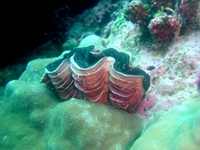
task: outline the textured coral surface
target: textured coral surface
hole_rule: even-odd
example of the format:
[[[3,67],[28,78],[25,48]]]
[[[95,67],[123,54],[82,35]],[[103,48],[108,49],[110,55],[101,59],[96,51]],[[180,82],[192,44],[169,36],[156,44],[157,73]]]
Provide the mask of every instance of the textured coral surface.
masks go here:
[[[198,150],[200,147],[200,98],[198,97],[199,98],[189,99],[180,105],[173,107],[171,110],[158,120],[157,120],[156,116],[155,116],[153,121],[149,119],[149,124],[147,123],[148,126],[146,130],[139,139],[135,142],[131,148],[131,150],[150,150],[148,149],[158,150],[162,148],[164,150],[176,149],[177,150]]]

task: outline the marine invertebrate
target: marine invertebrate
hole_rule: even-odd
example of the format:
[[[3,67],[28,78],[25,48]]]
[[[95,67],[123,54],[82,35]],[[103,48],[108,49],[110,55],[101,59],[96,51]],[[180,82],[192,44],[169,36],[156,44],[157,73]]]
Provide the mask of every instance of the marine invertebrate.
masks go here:
[[[147,26],[151,16],[150,12],[149,7],[141,2],[133,1],[129,4],[129,5],[127,9],[125,11],[125,18],[133,23],[137,23],[138,24],[142,27]]]
[[[181,31],[183,33],[188,31],[196,26],[197,25],[195,25],[198,20],[197,19],[197,14],[199,13],[197,13],[199,2],[199,0],[182,0],[180,3],[178,11],[178,15],[179,13],[181,17],[181,19],[183,23]]]
[[[77,48],[73,50],[62,58],[50,64],[46,68],[46,72],[43,78],[42,77],[42,82],[46,83],[51,89],[55,89],[59,94],[62,99],[68,100],[72,97],[77,98],[87,99],[91,101],[105,104],[109,104],[117,108],[125,110],[128,112],[132,113],[136,111],[137,107],[145,93],[148,89],[150,85],[150,79],[149,75],[139,68],[133,67],[129,65],[130,56],[125,53],[119,52],[116,50],[111,48],[101,51],[94,49],[93,44],[92,46]]]
[[[196,11],[197,13],[198,4],[199,0],[182,0],[179,6],[179,13],[181,16],[182,17],[185,19],[190,20],[190,21],[195,19],[197,14]]]
[[[192,29],[196,29],[199,27],[198,24],[198,14],[199,0],[183,0],[179,1],[173,0],[164,0],[166,1],[158,0],[147,0],[143,1],[132,1],[125,10],[124,15],[125,18],[135,24],[135,23],[139,25],[142,32],[144,38],[151,36],[155,41],[156,43],[160,42],[160,44],[164,44],[165,45],[170,42],[172,41],[173,37],[179,37],[179,35],[183,35],[184,34]]]
[[[155,17],[155,18],[151,20],[149,26],[148,25],[149,29],[149,30],[153,38],[157,41],[161,41],[172,40],[172,39],[175,35],[176,32],[179,31],[180,25],[179,27],[179,22],[176,16],[169,15],[165,13],[161,16]]]

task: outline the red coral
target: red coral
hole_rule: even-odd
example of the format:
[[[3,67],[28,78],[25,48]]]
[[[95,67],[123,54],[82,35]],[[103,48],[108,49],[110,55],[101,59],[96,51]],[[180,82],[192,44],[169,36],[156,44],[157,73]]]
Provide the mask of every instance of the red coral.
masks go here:
[[[199,0],[182,0],[180,6],[179,4],[179,8],[178,12],[180,15],[182,19],[182,24],[181,33],[183,34],[189,31],[194,28],[197,21],[197,11],[199,3]]]
[[[156,41],[161,41],[170,40],[175,36],[175,32],[179,30],[179,22],[175,16],[171,16],[171,15],[164,14],[163,16],[156,17],[150,21],[149,27],[148,25],[151,34]]]
[[[149,10],[148,7],[141,2],[132,1],[129,5],[129,6],[126,11],[125,14],[125,18],[133,23],[136,23],[140,25],[141,26],[146,26],[148,23],[150,19],[150,17],[151,15]]]
[[[198,5],[198,1],[200,0],[182,0],[180,5],[179,8],[179,13],[181,16],[183,18],[189,21],[191,21],[195,19],[196,19]]]

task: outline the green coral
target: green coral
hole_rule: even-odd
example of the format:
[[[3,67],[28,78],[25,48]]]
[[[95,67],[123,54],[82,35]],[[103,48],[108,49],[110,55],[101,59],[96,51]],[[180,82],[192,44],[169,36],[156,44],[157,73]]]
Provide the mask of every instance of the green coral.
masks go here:
[[[167,150],[171,150],[171,149],[175,150],[186,149],[195,150],[199,150],[200,148],[200,134],[199,136],[200,130],[200,97],[195,98],[189,99],[182,104],[178,106],[173,107],[169,112],[161,117],[156,118],[156,117],[153,118],[155,123],[152,123],[151,120],[148,122],[151,122],[146,130],[142,135],[133,145],[131,149],[132,150],[147,150],[151,149],[156,150],[162,149]]]

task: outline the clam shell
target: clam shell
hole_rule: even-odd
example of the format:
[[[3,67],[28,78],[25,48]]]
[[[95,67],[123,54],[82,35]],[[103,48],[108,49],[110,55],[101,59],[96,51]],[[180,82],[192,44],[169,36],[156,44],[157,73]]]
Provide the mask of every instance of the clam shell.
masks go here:
[[[135,113],[138,105],[141,101],[143,96],[144,96],[150,85],[150,78],[148,74],[144,71],[138,68],[132,67],[129,63],[130,57],[126,54],[118,51],[114,49],[107,49],[97,54],[92,53],[99,50],[94,50],[94,47],[90,46],[89,47],[79,48],[73,50],[61,60],[58,60],[48,65],[45,70],[45,73],[42,79],[42,82],[46,83],[49,88],[56,90],[62,99],[67,100],[73,97],[76,98],[86,99],[94,102],[111,105],[115,107],[126,111],[130,113]]]

